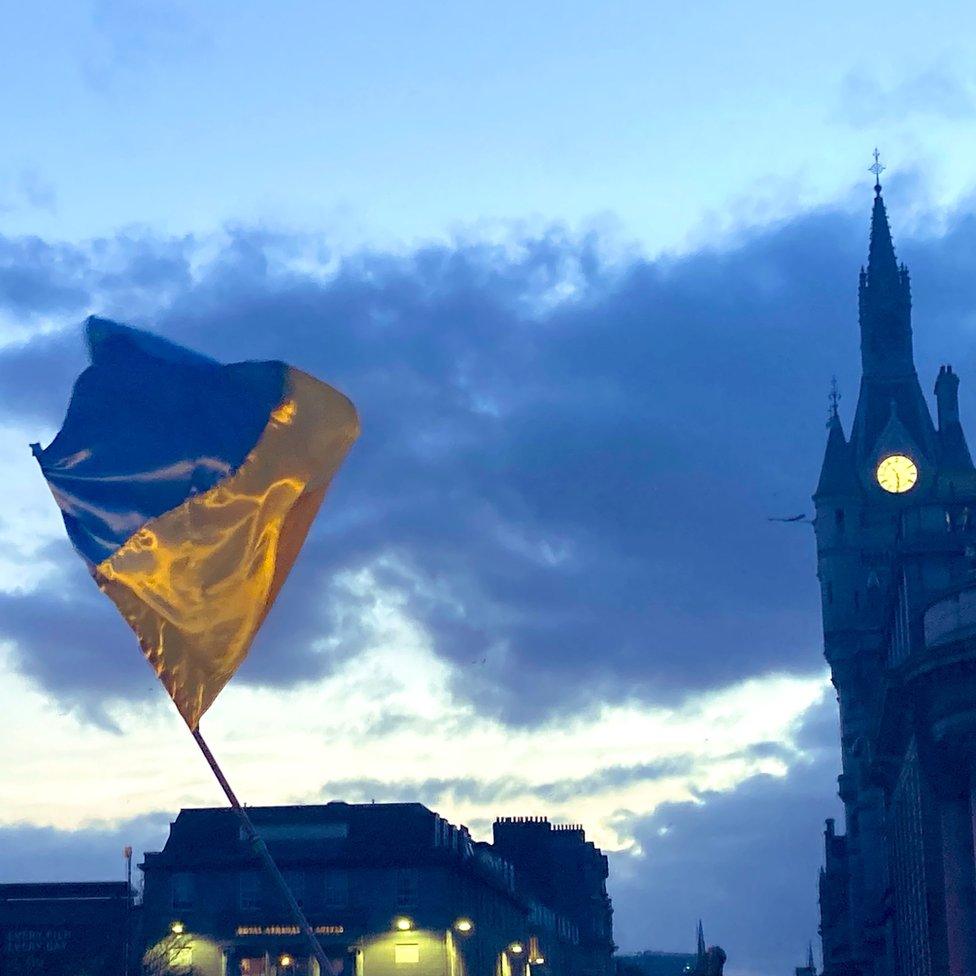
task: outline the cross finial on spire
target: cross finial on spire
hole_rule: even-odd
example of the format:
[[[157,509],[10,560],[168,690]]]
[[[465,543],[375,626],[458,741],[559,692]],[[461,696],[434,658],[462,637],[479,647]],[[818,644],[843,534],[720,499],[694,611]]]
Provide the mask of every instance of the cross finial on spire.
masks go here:
[[[886,168],[880,161],[880,153],[876,146],[873,154],[874,158],[874,163],[868,170],[875,175],[875,184],[874,188],[876,193],[880,195],[881,190],[880,179],[880,175]]]
[[[830,393],[828,397],[829,403],[829,413],[828,424],[838,416],[838,408],[841,395],[838,390],[838,386],[836,376],[832,377]]]

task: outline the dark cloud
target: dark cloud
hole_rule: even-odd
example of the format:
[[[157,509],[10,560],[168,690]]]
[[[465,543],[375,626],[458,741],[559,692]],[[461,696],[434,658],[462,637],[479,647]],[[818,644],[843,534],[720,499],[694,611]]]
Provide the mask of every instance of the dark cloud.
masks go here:
[[[456,665],[456,691],[510,721],[532,722],[559,710],[633,697],[662,701],[776,669],[807,673],[819,663],[820,636],[810,526],[770,523],[766,517],[808,511],[824,441],[826,390],[834,372],[852,409],[857,375],[856,272],[866,249],[866,212],[818,211],[743,235],[724,250],[656,260],[605,261],[599,240],[552,232],[499,247],[474,243],[426,247],[406,256],[366,252],[339,261],[327,280],[296,271],[288,259],[319,242],[235,229],[223,250],[191,278],[192,242],[119,239],[84,253],[86,288],[120,314],[220,358],[283,358],[330,380],[351,395],[362,413],[363,435],[341,473],[305,552],[239,679],[282,686],[326,673],[368,640],[357,611],[369,609],[372,595],[354,596],[342,584],[342,571],[368,567],[430,631],[437,652]],[[956,258],[976,244],[976,221],[960,212],[943,237],[912,240],[898,233],[897,200],[892,212],[900,255],[912,265],[921,376],[935,375],[934,350],[958,350],[965,412],[973,406],[964,382],[972,348],[961,333],[976,287]],[[110,606],[87,608],[75,636],[68,634],[78,577],[61,591],[65,637],[89,669],[64,678],[45,665],[44,632],[32,636],[29,621],[51,613],[49,592],[10,598],[0,628],[19,640],[22,667],[62,694],[122,693],[116,659],[120,635]],[[43,337],[0,354],[0,408],[19,422],[56,425],[83,352],[75,334]],[[15,272],[48,276],[55,296],[65,277],[51,272],[51,245],[13,243]],[[42,285],[36,303],[53,301]]]
[[[819,957],[816,879],[822,860],[824,818],[839,815],[835,794],[838,759],[836,702],[829,696],[809,712],[801,734],[809,749],[807,760],[794,766],[786,777],[756,776],[729,793],[704,793],[697,803],[664,804],[651,817],[629,816],[627,826],[641,841],[643,856],[611,855],[611,888],[615,909],[615,938],[625,952],[651,948],[694,952],[696,920],[703,918],[708,943],[722,945],[729,954],[729,975],[786,973],[805,961],[808,942],[813,942]]]
[[[89,267],[87,256],[78,249],[67,245],[49,244],[35,237],[16,239],[0,237],[0,309],[12,315],[29,319],[42,314],[70,314],[84,307],[90,297],[85,278]]]
[[[144,851],[160,850],[166,840],[170,821],[175,815],[156,813],[128,819],[116,825],[89,825],[71,831],[23,824],[0,827],[0,883],[111,880],[125,881],[123,849],[127,844],[133,847],[135,865],[139,862]],[[134,883],[139,884],[139,872],[133,868]]]
[[[45,562],[49,552],[56,568],[40,588],[27,597],[17,593],[0,592],[0,633],[14,643],[16,658],[23,671],[45,687],[66,706],[76,709],[80,716],[106,728],[116,729],[104,708],[110,700],[135,696],[148,697],[158,693],[158,683],[151,669],[139,653],[131,632],[119,614],[106,614],[106,600],[98,590],[81,561],[57,546],[37,556]]]

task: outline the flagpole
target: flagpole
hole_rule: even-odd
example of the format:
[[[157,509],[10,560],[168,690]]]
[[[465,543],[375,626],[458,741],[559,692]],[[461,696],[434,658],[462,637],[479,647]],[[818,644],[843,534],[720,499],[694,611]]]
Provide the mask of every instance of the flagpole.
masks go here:
[[[240,803],[198,728],[190,730],[193,737],[240,821],[247,839],[253,849],[259,856],[280,889],[301,932],[305,935],[323,974],[327,973],[335,976],[336,971],[322,948],[301,907],[296,900],[274,860],[265,842],[256,831],[245,809]]]

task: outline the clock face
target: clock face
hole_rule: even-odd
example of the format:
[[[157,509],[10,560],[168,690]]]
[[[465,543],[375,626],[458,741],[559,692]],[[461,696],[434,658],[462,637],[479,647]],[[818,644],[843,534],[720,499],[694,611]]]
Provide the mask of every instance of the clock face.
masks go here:
[[[876,479],[881,488],[890,493],[903,493],[911,490],[918,480],[918,468],[912,459],[904,455],[894,454],[883,458],[878,465],[876,471]]]

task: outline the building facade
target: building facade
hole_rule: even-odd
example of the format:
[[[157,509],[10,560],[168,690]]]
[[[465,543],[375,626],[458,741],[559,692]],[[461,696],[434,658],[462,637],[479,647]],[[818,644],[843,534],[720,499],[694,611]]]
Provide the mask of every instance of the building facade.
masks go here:
[[[519,883],[519,870],[494,845],[474,842],[466,828],[454,826],[420,804],[349,804],[336,802],[317,806],[253,808],[247,810],[338,973],[368,976],[526,976],[559,973],[568,976],[603,976],[609,969],[591,969],[590,943],[584,941],[575,918]],[[182,810],[162,851],[145,855],[142,918],[146,964],[162,973],[195,973],[205,976],[307,976],[319,971],[274,884],[241,834],[239,821],[230,809]],[[586,850],[591,857],[603,858],[591,845]],[[564,888],[577,884],[576,876],[564,880]]]
[[[496,820],[493,828],[494,850],[514,867],[519,890],[532,904],[544,906],[571,925],[576,935],[574,946],[577,972],[584,976],[608,976],[614,969],[613,956],[616,948],[612,935],[612,905],[605,886],[609,872],[607,857],[588,840],[581,825],[553,825],[544,817],[510,817]]]
[[[880,184],[876,182],[867,267],[860,270],[859,291],[862,379],[850,436],[845,436],[834,396],[824,460],[814,500],[825,653],[839,701],[842,761],[839,790],[845,813],[845,832],[827,820],[824,867],[819,878],[824,976],[971,976],[976,973],[976,876],[973,844],[976,776],[976,474],[960,421],[957,374],[943,365],[935,382],[936,423],[921,389],[914,365],[909,269],[897,262]]]
[[[124,972],[131,955],[128,951],[135,930],[130,887],[124,882],[0,884],[0,975],[5,976],[116,976]]]

